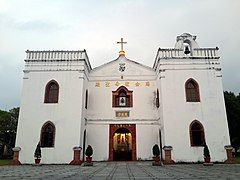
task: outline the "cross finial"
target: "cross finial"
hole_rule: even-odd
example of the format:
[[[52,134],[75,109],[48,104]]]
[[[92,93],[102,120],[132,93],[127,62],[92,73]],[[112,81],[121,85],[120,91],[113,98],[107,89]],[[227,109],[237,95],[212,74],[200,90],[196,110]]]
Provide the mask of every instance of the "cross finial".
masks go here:
[[[125,55],[125,53],[123,49],[123,44],[126,44],[128,42],[124,42],[122,37],[120,42],[117,42],[117,44],[121,44],[121,49],[119,53],[119,55]]]

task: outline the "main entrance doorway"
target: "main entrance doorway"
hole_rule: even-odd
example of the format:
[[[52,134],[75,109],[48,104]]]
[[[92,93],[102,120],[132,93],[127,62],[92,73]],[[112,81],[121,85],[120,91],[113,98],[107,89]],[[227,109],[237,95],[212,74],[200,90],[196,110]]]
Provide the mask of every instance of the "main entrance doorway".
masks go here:
[[[132,137],[131,133],[128,129],[124,128],[120,128],[114,133],[113,140],[113,160],[116,161],[121,161],[128,160],[128,161],[132,160]]]
[[[109,144],[109,160],[112,161],[127,161],[136,160],[136,128],[135,124],[112,124],[110,125]]]

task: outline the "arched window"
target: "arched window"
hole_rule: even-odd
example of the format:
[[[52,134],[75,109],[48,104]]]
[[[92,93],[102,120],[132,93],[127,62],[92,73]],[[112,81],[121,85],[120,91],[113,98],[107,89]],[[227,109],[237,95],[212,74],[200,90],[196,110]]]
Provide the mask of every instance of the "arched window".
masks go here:
[[[191,146],[204,146],[205,142],[205,140],[204,129],[202,125],[199,121],[196,120],[194,121],[190,124],[190,138]]]
[[[41,130],[41,147],[54,147],[55,133],[55,127],[53,123],[51,122],[46,122],[43,126]]]
[[[112,107],[132,107],[132,91],[129,91],[126,87],[122,86],[117,89],[117,90],[112,92],[113,97],[112,100]]]
[[[58,103],[59,90],[59,86],[57,82],[53,80],[51,81],[46,85],[45,92],[45,96],[44,103]]]
[[[186,97],[186,101],[189,102],[200,102],[200,98],[199,89],[198,83],[194,80],[193,79],[189,79],[185,84]]]

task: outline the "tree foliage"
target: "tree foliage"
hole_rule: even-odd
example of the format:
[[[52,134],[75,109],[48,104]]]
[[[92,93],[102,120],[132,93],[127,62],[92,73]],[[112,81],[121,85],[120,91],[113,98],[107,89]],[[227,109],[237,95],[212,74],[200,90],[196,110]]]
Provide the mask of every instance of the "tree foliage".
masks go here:
[[[234,93],[225,91],[224,94],[226,109],[228,122],[229,130],[231,141],[231,145],[236,148],[239,148],[240,146],[240,94],[236,95]]]
[[[160,150],[158,145],[156,144],[155,144],[152,149],[153,154],[156,158],[157,157],[160,155]]]
[[[4,111],[0,110],[0,157],[2,157],[3,153],[7,153],[6,155],[12,154],[11,153],[11,147],[12,149],[15,145],[15,140],[16,136],[17,126],[19,111],[19,106],[18,108],[14,108],[8,111]],[[7,152],[3,152],[4,148]]]
[[[93,153],[93,150],[91,146],[89,144],[85,152],[85,153],[87,157],[91,157]]]
[[[34,157],[37,159],[40,159],[41,157],[41,149],[40,144],[39,142],[36,148],[34,153]]]
[[[204,157],[206,158],[210,158],[210,153],[207,145],[205,143],[204,148]]]

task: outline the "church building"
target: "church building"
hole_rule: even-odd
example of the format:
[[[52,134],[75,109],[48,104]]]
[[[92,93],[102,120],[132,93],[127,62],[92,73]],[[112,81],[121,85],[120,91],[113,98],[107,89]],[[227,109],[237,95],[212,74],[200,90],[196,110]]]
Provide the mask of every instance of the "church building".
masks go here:
[[[133,60],[128,59],[123,49],[125,42],[121,38],[121,49],[118,58],[95,68],[91,67],[86,50],[80,51],[33,51],[27,50],[26,55],[20,110],[15,151],[17,148],[19,161],[24,164],[34,163],[34,153],[36,146],[40,143],[42,154],[41,164],[68,164],[76,159],[80,152],[81,162],[85,158],[83,153],[90,144],[93,149],[93,161],[125,161],[152,160],[152,147],[156,144],[160,147],[161,157],[166,163],[183,162],[194,162],[203,161],[203,147],[206,142],[209,149],[212,161],[224,162],[227,158],[226,148],[230,142],[222,84],[222,75],[217,47],[211,48],[201,48],[196,41],[196,36],[185,33],[176,37],[176,42],[174,48],[159,48],[152,68]]]

